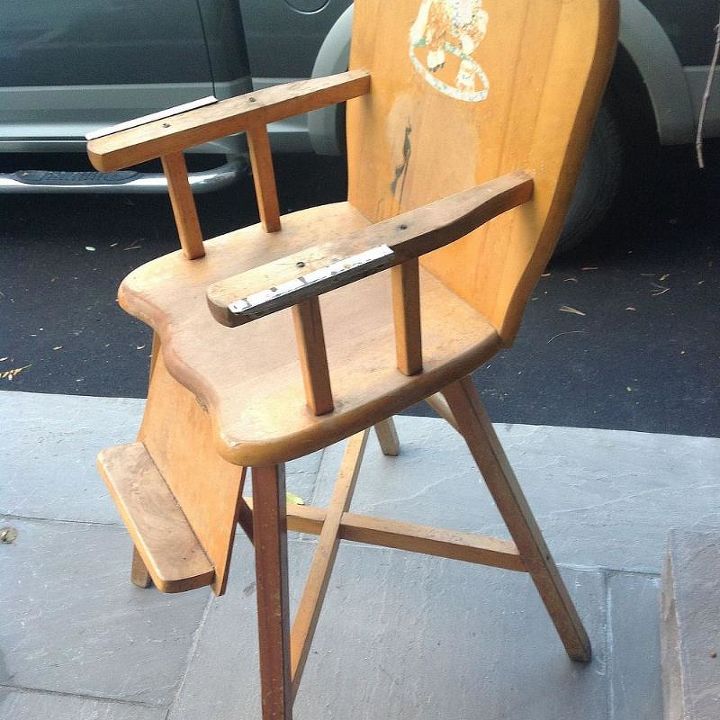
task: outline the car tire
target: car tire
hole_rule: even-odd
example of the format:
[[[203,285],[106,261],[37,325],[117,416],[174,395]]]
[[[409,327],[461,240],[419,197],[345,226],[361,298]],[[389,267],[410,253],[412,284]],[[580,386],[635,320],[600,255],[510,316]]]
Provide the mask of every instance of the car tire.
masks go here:
[[[584,242],[599,225],[609,211],[619,192],[622,180],[624,160],[622,137],[616,120],[612,112],[610,103],[606,97],[599,111],[570,205],[563,230],[556,246],[556,254],[564,253],[576,248]]]

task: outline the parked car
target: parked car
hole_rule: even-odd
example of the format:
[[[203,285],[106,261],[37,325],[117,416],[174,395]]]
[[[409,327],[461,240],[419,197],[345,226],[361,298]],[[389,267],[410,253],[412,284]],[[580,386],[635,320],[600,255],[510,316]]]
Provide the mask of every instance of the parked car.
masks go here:
[[[130,171],[104,176],[89,173],[23,171],[23,153],[84,152],[86,132],[211,94],[221,98],[291,80],[340,72],[347,68],[352,20],[351,0],[238,0],[189,0],[26,0],[22,3],[4,3],[0,16],[0,152],[15,153],[17,170],[0,176],[0,191],[147,191],[163,189],[162,176]],[[621,0],[620,42],[614,71],[591,141],[561,243],[565,248],[575,244],[596,226],[616,196],[629,150],[648,144],[675,145],[693,143],[712,50],[718,8],[715,0]],[[344,145],[343,108],[331,108],[270,126],[275,150],[294,152],[342,153]],[[197,149],[218,156],[215,167],[191,177],[195,190],[209,190],[230,182],[245,168],[243,139],[235,137]],[[720,136],[720,91],[713,89],[703,129],[706,137]]]
[[[28,0],[2,3],[0,10],[0,152],[13,154],[12,172],[0,175],[0,192],[50,192],[166,191],[163,174],[128,171],[101,175],[94,172],[25,170],[31,164],[28,154],[85,153],[86,134],[111,125],[211,95],[221,99],[252,90],[238,0]],[[198,149],[217,157],[215,166],[190,177],[196,190],[210,190],[233,181],[246,167],[243,139],[235,136]]]

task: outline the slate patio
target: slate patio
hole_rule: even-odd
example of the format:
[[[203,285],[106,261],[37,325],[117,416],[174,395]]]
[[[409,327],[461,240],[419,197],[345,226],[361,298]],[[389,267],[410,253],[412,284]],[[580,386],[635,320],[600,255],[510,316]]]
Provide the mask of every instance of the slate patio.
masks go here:
[[[589,667],[570,663],[526,575],[368,546],[343,544],[296,705],[295,720],[431,719],[452,720],[659,720],[662,716],[659,657],[659,575],[669,528],[720,525],[720,439],[511,424],[497,429],[593,640],[595,655]],[[129,583],[130,542],[93,466],[96,451],[134,438],[144,403],[137,400],[0,392],[0,526],[18,530],[14,542],[0,545],[0,717],[16,720],[255,720],[259,715],[252,552],[246,538],[238,536],[227,595],[217,600],[205,589],[175,596],[140,590]],[[374,439],[369,446],[353,504],[353,511],[505,536],[504,527],[458,435],[440,419],[396,418],[403,451],[398,458],[383,457]],[[288,466],[288,489],[314,505],[326,503],[343,448],[336,446]],[[291,536],[291,594],[297,601],[315,540]]]

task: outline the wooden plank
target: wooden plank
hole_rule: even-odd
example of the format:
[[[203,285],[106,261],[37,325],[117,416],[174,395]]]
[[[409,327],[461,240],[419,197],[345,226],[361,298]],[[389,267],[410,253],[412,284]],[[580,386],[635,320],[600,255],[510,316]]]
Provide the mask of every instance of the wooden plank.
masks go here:
[[[180,592],[211,584],[214,578],[214,569],[173,495],[143,444],[138,442],[104,449],[98,456],[98,467],[137,550],[155,585],[160,591],[169,593]]]
[[[137,586],[143,588],[147,588],[152,584],[152,580],[142,559],[135,546],[133,547],[131,566],[131,582]],[[152,337],[151,354],[149,368],[149,379],[151,379],[160,349],[160,340],[158,334],[153,332]]]
[[[150,575],[136,547],[133,545],[131,569],[131,582],[138,587],[145,589],[151,586],[152,580]]]
[[[273,122],[366,94],[370,88],[370,75],[362,69],[330,76],[299,81],[267,88],[220,101],[212,105],[192,110],[93,140],[88,143],[88,155],[95,168],[102,171],[116,170],[246,130],[250,127]]]
[[[302,597],[292,626],[291,645],[293,694],[297,693],[334,564],[339,544],[338,534],[342,517],[349,508],[369,435],[369,430],[365,430],[349,440],[323,523]]]
[[[419,267],[417,257],[392,268],[391,272],[393,309],[396,347],[396,361],[398,369],[408,377],[422,372],[422,348]]]
[[[148,398],[138,438],[143,443],[184,513],[201,545],[215,568],[213,591],[218,595],[224,594],[237,522],[238,506],[245,480],[245,468],[228,462],[218,454],[209,413],[196,397],[170,375],[165,364],[165,353],[158,348],[148,394]]]
[[[535,519],[470,378],[466,377],[446,388],[442,391],[464,437],[527,568],[542,598],[569,656],[574,660],[588,662],[591,658],[590,642],[565,585],[547,547]]]
[[[422,258],[421,264],[490,321],[508,346],[512,342],[528,299],[551,255],[571,198],[606,81],[612,67],[618,27],[618,0],[514,0],[510,2],[471,2],[463,30],[453,29],[452,11],[438,10],[458,3],[420,3],[416,0],[367,0],[355,3],[350,68],[367,68],[372,74],[371,100],[347,105],[348,200],[374,223],[522,167],[534,170],[536,190],[531,203],[494,220],[460,241]]]
[[[318,298],[310,298],[293,307],[293,318],[297,344],[305,391],[306,402],[313,414],[318,416],[332,412],[334,408],[322,322]]]
[[[168,188],[179,238],[183,253],[188,259],[195,259],[203,257],[205,253],[202,236],[193,195],[189,184],[185,159],[181,152],[165,155],[162,158],[163,170],[168,182]]]
[[[281,227],[279,205],[270,144],[266,125],[248,128],[247,135],[253,179],[261,222],[266,232],[270,233],[279,231]]]
[[[346,512],[342,516],[339,532],[339,539],[490,566],[515,571],[528,571],[514,542],[483,535],[434,527]],[[287,505],[287,522],[289,530],[307,534],[320,535],[326,516],[326,509],[310,506]]]
[[[254,499],[253,520],[258,616],[259,656],[263,720],[291,720],[293,697],[290,672],[289,605],[287,553],[287,532],[285,514],[286,496],[284,466],[254,467],[252,471],[253,495]]]
[[[375,424],[374,428],[381,448],[384,455],[389,456],[395,456],[399,455],[400,449],[400,444],[395,425],[392,416]]]
[[[340,535],[343,540],[365,543],[412,552],[518,571],[526,571],[525,566],[513,542],[477,534],[437,528],[415,524],[347,513],[343,517]]]
[[[383,222],[351,232],[333,241],[309,247],[210,285],[207,292],[208,302],[214,317],[224,325],[234,327],[295,304],[300,300],[327,292],[454,242],[493,217],[526,202],[532,197],[533,180],[526,172],[517,171]],[[369,252],[367,263],[349,263],[346,270],[322,272],[345,259]],[[253,301],[253,296],[263,292],[261,302]]]

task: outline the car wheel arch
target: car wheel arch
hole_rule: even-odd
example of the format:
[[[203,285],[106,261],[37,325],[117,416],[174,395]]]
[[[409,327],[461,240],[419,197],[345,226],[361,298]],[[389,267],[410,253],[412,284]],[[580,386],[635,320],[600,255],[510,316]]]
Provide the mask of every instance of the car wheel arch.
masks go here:
[[[320,77],[343,72],[348,68],[352,28],[353,6],[351,5],[342,13],[328,33],[320,48],[313,68],[312,77]],[[313,149],[319,155],[338,155],[344,152],[344,137],[341,137],[344,113],[338,104],[308,114],[308,131]]]
[[[619,44],[626,52],[644,83],[652,108],[658,139],[664,145],[689,143],[694,139],[695,121],[690,93],[681,62],[671,41],[654,15],[638,0],[621,0]]]

